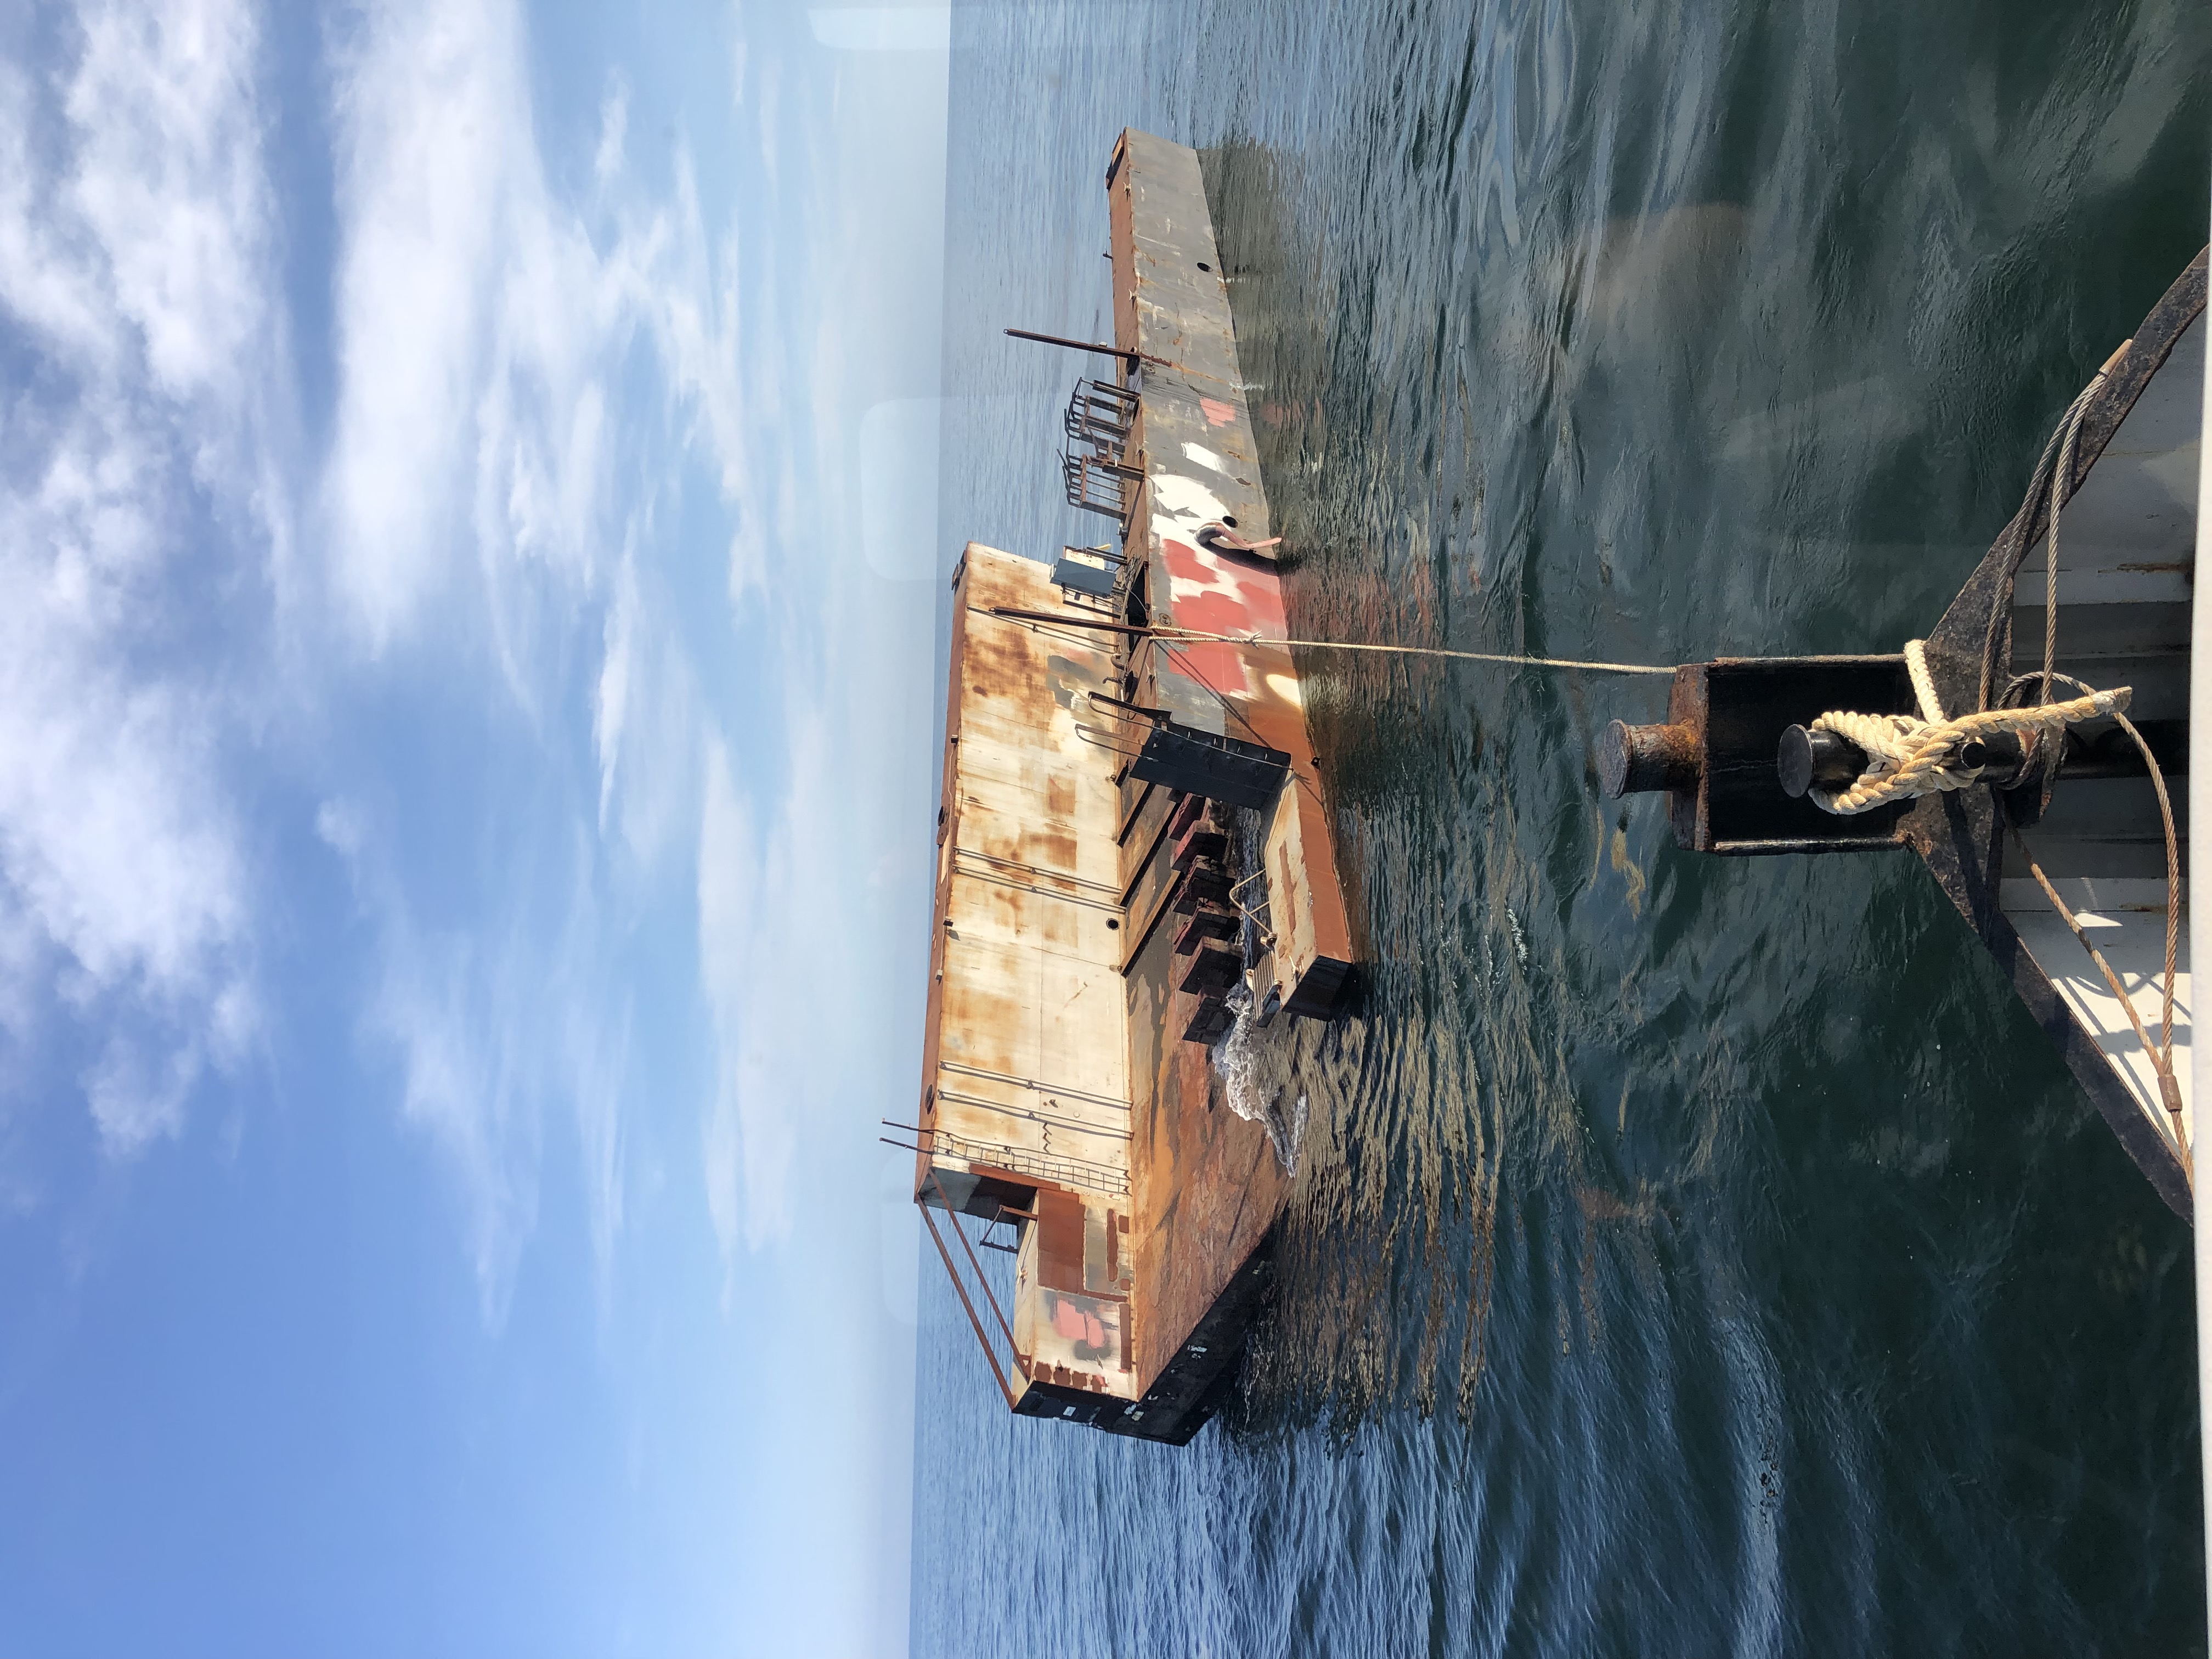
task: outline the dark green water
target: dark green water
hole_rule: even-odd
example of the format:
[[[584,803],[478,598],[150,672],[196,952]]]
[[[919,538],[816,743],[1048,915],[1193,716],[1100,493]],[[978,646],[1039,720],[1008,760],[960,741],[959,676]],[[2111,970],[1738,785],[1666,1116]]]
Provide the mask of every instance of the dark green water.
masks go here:
[[[1386,659],[1308,662],[1309,697],[1375,968],[1361,1006],[1272,1053],[1267,1086],[1309,1101],[1278,1299],[1255,1337],[1237,1410],[1180,1453],[1006,1418],[941,1279],[925,1276],[916,1477],[914,1648],[923,1655],[2183,1653],[2205,1649],[2190,1239],[2127,1162],[1917,865],[1901,858],[1711,861],[1674,852],[1656,804],[1600,801],[1593,745],[1607,719],[1657,714],[1656,685]],[[1098,532],[1060,505],[1051,450],[1072,362],[996,337],[1006,323],[1073,333],[1106,327],[1103,162],[1124,124],[1202,149],[1300,634],[1668,663],[1722,653],[1887,650],[1928,628],[2014,507],[2052,419],[2203,242],[2212,147],[2212,11],[2201,5],[1089,5],[956,9],[942,534],[1037,553]]]

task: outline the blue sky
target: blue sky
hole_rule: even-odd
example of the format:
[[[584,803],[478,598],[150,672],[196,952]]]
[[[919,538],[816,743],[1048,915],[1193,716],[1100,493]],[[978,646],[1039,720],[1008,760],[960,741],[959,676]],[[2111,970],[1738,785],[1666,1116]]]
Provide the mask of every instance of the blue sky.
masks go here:
[[[19,1653],[863,1655],[904,1647],[916,1235],[876,1123],[914,1094],[934,775],[935,465],[946,69],[941,9],[436,0],[319,7],[233,0],[87,0],[0,11],[0,1649]]]

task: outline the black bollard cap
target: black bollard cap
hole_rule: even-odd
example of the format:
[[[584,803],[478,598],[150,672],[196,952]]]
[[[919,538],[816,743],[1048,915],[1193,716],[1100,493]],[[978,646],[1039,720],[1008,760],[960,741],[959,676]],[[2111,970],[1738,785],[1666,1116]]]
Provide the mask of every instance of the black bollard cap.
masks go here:
[[[1867,753],[1833,731],[1792,726],[1784,729],[1778,747],[1778,777],[1786,796],[1800,799],[1814,786],[1831,791],[1844,790],[1863,774],[1869,763]]]
[[[1779,740],[1777,762],[1778,777],[1784,793],[1792,799],[1802,799],[1809,790],[1813,780],[1814,750],[1811,735],[1802,725],[1792,725],[1784,729]]]
[[[1605,797],[1617,799],[1627,792],[1631,753],[1630,731],[1624,720],[1613,720],[1605,729],[1599,742],[1598,765],[1601,787]]]

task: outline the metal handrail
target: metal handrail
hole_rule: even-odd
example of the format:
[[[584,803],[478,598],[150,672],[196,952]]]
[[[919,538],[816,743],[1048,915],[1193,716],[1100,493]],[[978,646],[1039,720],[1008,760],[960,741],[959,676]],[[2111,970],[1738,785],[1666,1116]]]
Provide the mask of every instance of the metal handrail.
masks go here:
[[[1275,948],[1276,938],[1271,926],[1271,908],[1268,890],[1262,884],[1261,902],[1255,906],[1246,904],[1239,895],[1256,882],[1264,884],[1266,872],[1264,868],[1252,872],[1231,885],[1229,896],[1231,905],[1242,917],[1252,922],[1256,928],[1264,948],[1271,951]]]
[[[1142,483],[1143,471],[1099,456],[1065,453],[1061,456],[1066,497],[1071,506],[1115,518],[1118,523],[1126,522],[1131,507],[1126,485],[1130,482]]]
[[[1107,381],[1079,380],[1064,414],[1063,428],[1071,440],[1096,446],[1102,453],[1120,452],[1133,431],[1139,410],[1138,394],[1133,390]]]
[[[914,1131],[926,1142],[925,1156],[945,1155],[1084,1189],[1122,1195],[1129,1192],[1128,1175],[1108,1164],[994,1143],[969,1139],[948,1130],[931,1128]]]

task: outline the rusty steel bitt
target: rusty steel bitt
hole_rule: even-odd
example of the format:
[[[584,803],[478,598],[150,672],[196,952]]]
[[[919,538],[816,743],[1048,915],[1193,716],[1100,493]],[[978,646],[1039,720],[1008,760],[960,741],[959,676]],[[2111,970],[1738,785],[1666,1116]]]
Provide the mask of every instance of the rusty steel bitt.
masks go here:
[[[1686,723],[1631,726],[1617,719],[1608,724],[1601,739],[1599,751],[1600,781],[1605,795],[1614,799],[1629,793],[1695,788],[1702,764],[1702,750],[1696,728]]]

